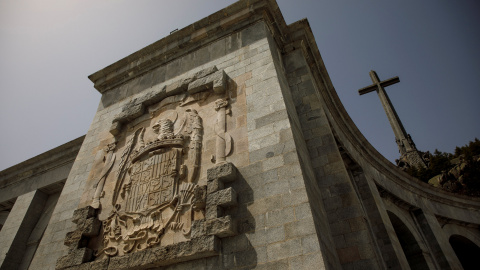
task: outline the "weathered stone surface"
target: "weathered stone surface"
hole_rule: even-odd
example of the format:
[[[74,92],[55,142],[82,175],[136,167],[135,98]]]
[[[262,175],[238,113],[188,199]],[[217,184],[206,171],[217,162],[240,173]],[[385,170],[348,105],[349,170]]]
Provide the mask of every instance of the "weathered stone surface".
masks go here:
[[[122,124],[120,122],[116,121],[112,123],[110,129],[110,133],[114,136],[115,136],[119,135],[122,128]]]
[[[82,235],[87,236],[94,236],[98,235],[101,226],[101,222],[95,217],[93,217],[86,220],[85,221],[81,227],[82,233]]]
[[[166,92],[168,96],[179,94],[187,90],[188,86],[188,85],[192,79],[188,79],[184,80],[180,80],[175,82],[171,84],[166,86]]]
[[[74,213],[73,220],[77,225],[75,230],[67,233],[64,242],[65,245],[68,246],[71,254],[77,254],[82,250],[88,245],[88,238],[98,235],[102,224],[96,216],[96,209],[90,206],[78,209]]]
[[[207,235],[215,235],[221,238],[235,235],[237,234],[236,225],[231,216],[226,216],[218,218],[207,220],[205,225],[206,227],[206,231]]]
[[[193,221],[191,229],[191,237],[194,238],[195,238],[206,235],[205,220],[197,220]]]
[[[64,244],[70,248],[71,249],[79,248],[79,244],[82,236],[82,231],[80,230],[74,230],[76,231],[68,232],[66,235],[64,242]]]
[[[194,78],[196,78],[196,79],[204,77],[213,73],[219,70],[217,68],[216,66],[212,66],[207,68],[206,68],[196,73],[195,72]]]
[[[206,208],[205,218],[208,219],[214,219],[222,216],[223,215],[223,211],[222,207],[215,205],[214,205]]]
[[[210,76],[210,77],[213,82],[213,91],[218,94],[225,92],[225,91],[227,87],[227,78],[226,73],[222,70],[220,71],[219,71]]]
[[[122,112],[116,115],[112,123],[115,124],[117,121],[119,124],[124,123],[131,121],[144,114],[146,107],[159,102],[168,96],[177,94],[186,90],[186,85],[188,82],[182,84],[182,81],[179,81],[169,86],[168,92],[165,85],[161,90],[155,90],[148,92],[144,95],[139,98],[135,99],[123,107]],[[115,126],[113,124],[109,131],[114,135],[117,135],[121,129],[121,125]]]
[[[224,188],[224,186],[223,182],[218,179],[212,179],[214,180],[209,180],[207,184],[207,193],[209,194],[215,192]]]
[[[75,210],[72,218],[72,222],[73,222],[76,224],[78,224],[85,221],[86,220],[95,216],[96,214],[96,209],[90,206],[87,206],[87,207],[76,209],[78,210]]]
[[[144,106],[148,106],[156,103],[161,101],[163,99],[168,96],[166,89],[166,86],[164,86],[160,89],[156,89],[152,91],[149,91],[139,98],[134,100],[133,103],[136,104],[143,104]]]
[[[64,269],[67,270],[104,270],[108,269],[109,259],[108,257],[107,259],[99,260],[94,261],[90,262],[83,263],[79,265],[66,268]]]
[[[208,89],[213,87],[213,82],[211,81],[209,82],[207,77],[203,77],[196,80],[189,84],[188,88],[188,92],[191,94],[192,94],[208,90]]]
[[[207,76],[197,79],[189,84],[188,87],[188,91],[191,95],[192,94],[204,91],[211,89],[216,93],[221,93],[225,91],[226,87],[226,73],[222,70],[221,70]]]
[[[217,255],[220,250],[220,240],[214,236],[203,236],[201,237],[193,238],[189,241],[162,247],[148,249],[140,251],[123,256],[111,258],[108,269],[111,270],[136,269],[147,269],[155,267],[165,266],[180,262]]]
[[[56,265],[56,269],[64,269],[68,267],[73,266],[79,265],[92,259],[93,252],[91,249],[87,248],[81,248],[79,249],[75,249],[71,250],[68,254],[62,257],[58,260]]]
[[[134,120],[136,118],[144,114],[145,108],[144,104],[139,103],[141,104],[132,104],[128,106],[124,107],[123,111],[120,114],[115,117],[114,122],[117,121],[122,122]]]
[[[207,190],[207,186],[198,186],[194,189],[192,203],[194,207],[194,209],[204,209],[206,205]]]
[[[235,180],[235,179],[237,175],[237,170],[235,166],[231,163],[225,163],[214,167],[207,170],[207,179],[210,181],[217,179],[224,182],[229,182]]]
[[[231,188],[221,190],[214,193],[208,195],[207,200],[207,207],[210,207],[218,205],[218,206],[227,207],[232,206],[237,204],[237,195],[233,188],[229,187]]]
[[[212,89],[217,93],[223,93],[226,87],[226,74],[223,70],[219,71],[216,66],[212,66],[197,72],[194,76],[181,79],[163,87],[161,90],[154,90],[146,93],[142,96],[135,99],[123,107],[121,114],[116,115],[113,121],[114,125],[110,129],[110,133],[115,136],[118,135],[122,127],[120,124],[131,121],[140,116],[144,113],[146,107],[159,102],[168,97],[181,94],[187,91],[192,94],[207,90]]]

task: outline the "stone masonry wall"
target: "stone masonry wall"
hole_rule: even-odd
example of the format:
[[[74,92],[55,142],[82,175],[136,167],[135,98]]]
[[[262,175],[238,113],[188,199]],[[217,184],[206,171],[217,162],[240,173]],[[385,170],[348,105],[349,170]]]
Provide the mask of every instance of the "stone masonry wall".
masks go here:
[[[96,157],[105,143],[104,138],[109,137],[110,122],[121,112],[122,107],[144,90],[158,84],[168,85],[179,76],[186,76],[208,67],[214,66],[225,71],[236,91],[231,95],[232,115],[227,121],[227,129],[234,141],[233,154],[226,159],[238,168],[240,179],[230,184],[238,194],[238,206],[225,209],[225,214],[231,215],[237,223],[239,235],[222,239],[222,249],[220,255],[190,263],[186,262],[172,268],[190,265],[197,269],[209,268],[224,269],[248,267],[290,269],[307,269],[325,264],[305,186],[304,174],[301,169],[289,115],[282,91],[286,84],[277,73],[281,66],[273,40],[268,38],[269,32],[266,25],[260,21],[181,58],[106,92],[103,96],[97,112],[67,181],[44,237],[32,262],[32,267],[36,269],[54,269],[56,260],[66,253],[67,248],[62,244],[66,233],[75,229],[71,220],[73,212],[80,205],[86,205],[88,196],[82,198],[81,194],[85,189],[85,184]],[[203,178],[208,165],[200,173]],[[208,149],[209,142],[204,142]]]
[[[342,159],[322,103],[317,94],[318,91],[311,73],[300,48],[285,55],[286,71],[295,106],[297,111],[317,183],[321,191],[322,204],[324,205],[337,255],[341,265],[345,269],[352,269],[356,267],[363,267],[367,269],[381,269],[376,253],[375,246],[366,221],[364,210],[352,184],[347,170]]]
[[[239,235],[222,239],[222,251],[220,256],[204,259],[194,262],[186,262],[166,269],[231,269],[255,267],[257,269],[321,269],[325,263],[320,248],[305,187],[304,180],[297,153],[290,122],[282,92],[280,79],[275,66],[275,52],[270,49],[276,46],[266,37],[267,29],[263,23],[259,23],[253,27],[244,31],[255,31],[258,35],[262,34],[263,38],[248,46],[244,46],[236,52],[237,57],[230,60],[229,67],[225,67],[213,61],[219,68],[224,68],[228,75],[238,83],[237,100],[241,99],[241,95],[245,95],[247,140],[236,148],[235,153],[226,159],[238,166],[240,178],[231,185],[238,193],[239,206],[226,211],[237,221]],[[242,161],[238,159],[243,152],[249,159]]]

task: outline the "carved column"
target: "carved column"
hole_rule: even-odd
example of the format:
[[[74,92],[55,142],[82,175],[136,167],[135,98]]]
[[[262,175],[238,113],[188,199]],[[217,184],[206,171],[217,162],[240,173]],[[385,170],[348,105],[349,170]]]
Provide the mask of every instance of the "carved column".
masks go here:
[[[220,99],[215,102],[215,109],[217,112],[217,120],[214,128],[217,136],[216,141],[216,145],[215,164],[221,164],[226,162],[227,148],[227,141],[226,139],[228,135],[226,135],[226,115],[229,111],[227,112],[228,100],[224,99]]]
[[[116,146],[116,142],[113,143],[110,144],[109,143],[105,149],[106,153],[107,153],[105,159],[105,165],[100,175],[100,177],[96,186],[95,192],[91,206],[96,209],[100,208],[100,199],[102,196],[106,178],[112,167],[115,162],[116,157],[114,153],[115,148]]]

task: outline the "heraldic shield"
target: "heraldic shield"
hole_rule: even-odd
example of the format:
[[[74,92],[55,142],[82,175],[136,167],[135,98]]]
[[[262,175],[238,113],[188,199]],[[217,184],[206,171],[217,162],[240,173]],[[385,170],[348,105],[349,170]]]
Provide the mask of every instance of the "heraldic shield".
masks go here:
[[[179,162],[181,159],[182,149],[176,148],[170,148],[161,153],[154,153],[149,157],[142,161],[138,161],[133,164],[130,169],[130,174],[131,182],[127,192],[125,208],[125,212],[142,212],[154,209],[172,201],[174,194],[176,193],[178,181]]]
[[[174,123],[169,119],[161,119],[150,128],[139,128],[127,139],[116,176],[116,185],[112,201],[113,210],[107,219],[103,221],[103,248],[96,252],[95,256],[117,256],[152,247],[168,241],[184,241],[189,238],[194,208],[193,195],[198,186],[195,179],[198,174],[202,143],[202,133],[203,129],[201,119],[195,110],[186,109],[185,117],[174,133]],[[155,135],[155,139],[145,142],[145,132]]]

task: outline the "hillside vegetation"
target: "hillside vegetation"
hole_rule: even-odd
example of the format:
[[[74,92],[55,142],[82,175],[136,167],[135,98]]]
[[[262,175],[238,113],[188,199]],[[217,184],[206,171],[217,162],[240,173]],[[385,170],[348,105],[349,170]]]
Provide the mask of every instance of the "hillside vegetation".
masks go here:
[[[436,149],[432,155],[430,155],[430,160],[428,168],[418,168],[412,167],[407,170],[408,173],[422,181],[451,192],[467,195],[480,197],[480,140],[476,139],[461,147],[457,146],[453,154],[439,151]]]

